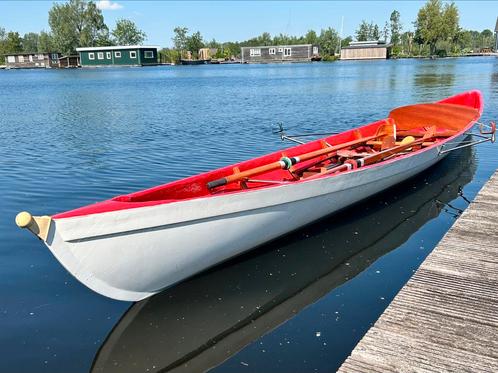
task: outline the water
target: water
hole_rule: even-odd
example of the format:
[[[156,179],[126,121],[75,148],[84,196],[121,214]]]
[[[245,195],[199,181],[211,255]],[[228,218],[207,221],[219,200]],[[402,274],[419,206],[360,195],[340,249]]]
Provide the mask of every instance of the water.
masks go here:
[[[464,59],[349,62],[286,65],[170,67],[52,71],[0,71],[0,191],[4,197],[0,209],[0,372],[89,372],[163,371],[260,372],[334,372],[451,225],[458,209],[464,209],[498,165],[495,146],[488,144],[454,153],[424,174],[349,209],[190,279],[148,300],[134,304],[110,300],[88,290],[65,271],[38,239],[14,226],[15,213],[25,209],[37,215],[55,213],[197,173],[262,154],[285,146],[271,131],[271,125],[282,121],[291,132],[339,131],[383,117],[395,106],[439,99],[467,89],[481,89],[485,100],[484,122],[498,118],[498,61],[494,58],[470,58]]]

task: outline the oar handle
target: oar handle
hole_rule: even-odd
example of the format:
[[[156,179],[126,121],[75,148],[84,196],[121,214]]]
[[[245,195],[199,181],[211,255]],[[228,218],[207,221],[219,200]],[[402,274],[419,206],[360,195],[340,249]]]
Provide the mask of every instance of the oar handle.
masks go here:
[[[226,178],[221,178],[207,183],[207,187],[208,189],[212,189],[218,187],[223,186],[227,184],[227,182]]]

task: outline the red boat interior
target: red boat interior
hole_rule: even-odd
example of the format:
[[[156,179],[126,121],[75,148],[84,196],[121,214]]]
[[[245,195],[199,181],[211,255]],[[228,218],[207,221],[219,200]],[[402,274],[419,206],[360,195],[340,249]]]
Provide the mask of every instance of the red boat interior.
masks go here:
[[[482,97],[479,91],[469,91],[435,103],[405,106],[393,110],[387,118],[355,129],[229,166],[145,190],[117,197],[98,203],[55,215],[54,219],[71,217],[174,202],[182,200],[233,193],[238,193],[254,189],[269,188],[290,183],[295,183],[323,177],[331,177],[369,165],[382,164],[398,157],[409,155],[437,145],[469,129],[482,113]]]

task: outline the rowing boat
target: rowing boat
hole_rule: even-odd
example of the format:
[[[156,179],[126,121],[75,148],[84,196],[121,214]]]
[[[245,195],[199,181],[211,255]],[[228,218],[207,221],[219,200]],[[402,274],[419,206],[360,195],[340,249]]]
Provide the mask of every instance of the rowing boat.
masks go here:
[[[40,238],[69,272],[88,287],[101,294],[119,300],[134,301],[141,300],[201,271],[366,198],[421,172],[442,159],[447,153],[447,148],[456,148],[482,114],[483,100],[479,91],[469,91],[437,102],[405,106],[392,110],[386,118],[354,129],[236,164],[155,187],[50,216],[33,216],[27,212],[20,212],[15,219],[18,226],[28,229]]]

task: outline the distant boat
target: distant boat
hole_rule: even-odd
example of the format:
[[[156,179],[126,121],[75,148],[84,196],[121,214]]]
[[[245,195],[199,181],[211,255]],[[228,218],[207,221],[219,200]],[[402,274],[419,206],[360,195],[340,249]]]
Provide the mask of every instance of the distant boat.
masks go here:
[[[443,151],[449,144],[451,149],[459,144],[479,118],[483,109],[483,100],[480,91],[470,91],[433,103],[405,106],[392,110],[386,118],[358,128],[191,177],[51,216],[35,217],[26,212],[19,213],[15,221],[20,227],[27,228],[43,240],[60,262],[80,281],[100,294],[116,299],[134,301],[145,298],[214,265],[344,208],[422,172],[443,158],[448,153]]]
[[[211,61],[209,60],[191,60],[181,59],[180,61],[182,65],[202,65],[207,64]]]

